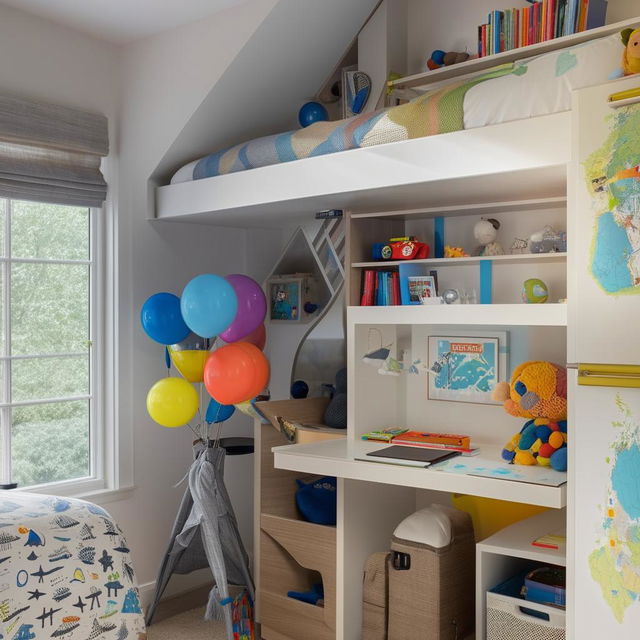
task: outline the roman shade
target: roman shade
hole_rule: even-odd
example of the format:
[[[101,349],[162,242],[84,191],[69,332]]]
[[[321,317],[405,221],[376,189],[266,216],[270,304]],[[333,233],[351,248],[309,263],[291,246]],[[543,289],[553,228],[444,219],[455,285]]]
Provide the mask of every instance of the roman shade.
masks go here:
[[[106,116],[72,108],[25,99],[0,93],[0,197],[40,201],[70,205],[100,207],[106,198],[107,185],[100,170],[101,157],[108,155],[108,129]]]

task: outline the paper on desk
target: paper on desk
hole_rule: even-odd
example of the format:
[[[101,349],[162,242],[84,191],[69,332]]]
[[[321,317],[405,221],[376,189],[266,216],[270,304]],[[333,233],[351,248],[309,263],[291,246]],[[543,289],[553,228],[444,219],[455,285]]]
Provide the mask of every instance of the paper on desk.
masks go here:
[[[467,461],[459,457],[432,466],[431,469],[442,472],[484,477],[556,487],[566,483],[567,477],[566,472],[559,472],[549,468],[538,466],[531,466],[513,465],[487,458],[478,457]]]

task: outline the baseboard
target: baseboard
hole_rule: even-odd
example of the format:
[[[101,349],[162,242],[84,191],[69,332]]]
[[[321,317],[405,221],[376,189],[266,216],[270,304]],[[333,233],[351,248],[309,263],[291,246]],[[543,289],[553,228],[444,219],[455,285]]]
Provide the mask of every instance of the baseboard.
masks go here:
[[[177,574],[173,575],[163,595],[160,605],[165,601],[191,594],[203,588],[209,591],[212,584],[212,580],[211,571],[207,568],[190,573],[192,574],[182,575]],[[144,609],[147,610],[154,597],[156,588],[156,580],[139,584],[140,600]],[[198,607],[198,603],[186,608]]]
[[[153,624],[197,607],[204,607],[212,587],[214,583],[208,583],[161,600],[159,605],[153,618]],[[141,599],[144,603],[145,597],[145,591],[148,595],[148,602],[151,602],[155,589],[155,583],[149,583],[140,588],[140,593]]]

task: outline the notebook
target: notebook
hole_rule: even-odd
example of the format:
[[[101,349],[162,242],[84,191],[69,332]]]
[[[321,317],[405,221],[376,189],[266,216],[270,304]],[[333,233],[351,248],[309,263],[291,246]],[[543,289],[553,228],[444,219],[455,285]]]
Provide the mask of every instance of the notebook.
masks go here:
[[[392,445],[392,446],[367,453],[366,457],[383,458],[378,462],[388,462],[413,466],[427,467],[431,465],[451,458],[460,455],[460,452],[455,451],[453,452],[445,450],[430,449],[408,446],[402,446]]]

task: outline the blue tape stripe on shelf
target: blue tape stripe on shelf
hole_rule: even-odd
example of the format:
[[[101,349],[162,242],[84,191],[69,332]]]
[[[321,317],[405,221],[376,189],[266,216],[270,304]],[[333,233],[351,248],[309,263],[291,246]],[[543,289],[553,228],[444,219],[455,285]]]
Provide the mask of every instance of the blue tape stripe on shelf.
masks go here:
[[[435,217],[434,220],[434,258],[444,258],[444,217]]]
[[[492,304],[492,260],[480,260],[480,304]]]

